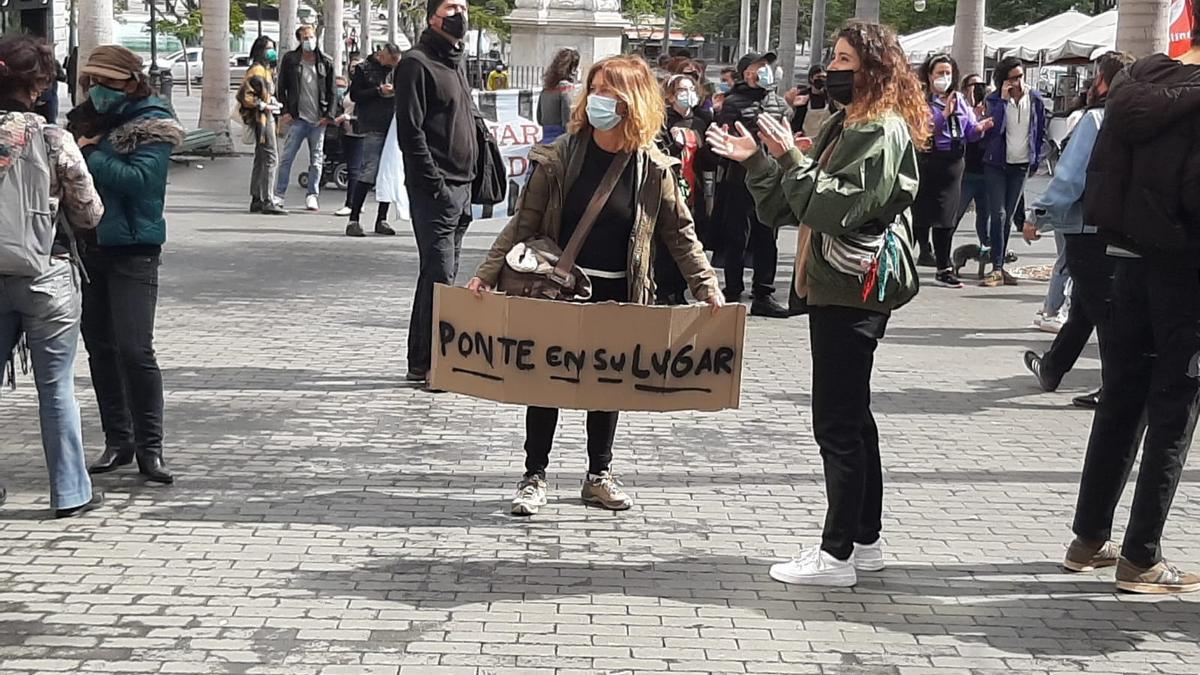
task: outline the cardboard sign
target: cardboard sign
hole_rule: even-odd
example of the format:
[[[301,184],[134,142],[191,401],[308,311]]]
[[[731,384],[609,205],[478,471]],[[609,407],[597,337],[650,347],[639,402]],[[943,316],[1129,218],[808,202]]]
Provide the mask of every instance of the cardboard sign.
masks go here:
[[[714,315],[708,306],[658,307],[611,303],[583,304],[527,299],[488,293],[479,299],[466,289],[438,285],[435,290],[432,369],[430,387],[506,403],[573,409],[661,411],[688,410],[711,411],[739,407],[746,311],[744,305],[727,306]]]

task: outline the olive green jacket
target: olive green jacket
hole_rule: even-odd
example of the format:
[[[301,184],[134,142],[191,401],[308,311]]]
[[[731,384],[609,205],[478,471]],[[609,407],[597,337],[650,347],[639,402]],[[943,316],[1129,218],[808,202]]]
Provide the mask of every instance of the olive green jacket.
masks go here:
[[[746,160],[747,184],[753,196],[760,221],[773,227],[803,223],[814,231],[807,268],[808,304],[816,306],[833,305],[861,308],[886,314],[915,294],[917,281],[915,270],[899,276],[899,288],[889,288],[882,303],[874,291],[864,300],[862,279],[834,270],[822,257],[822,236],[836,236],[874,224],[902,223],[901,234],[911,244],[911,207],[917,193],[919,181],[916,150],[905,120],[896,113],[844,128],[844,110],[829,118],[807,156],[795,148],[777,161],[760,152]],[[818,159],[833,142],[837,143],[824,170],[818,166]]]
[[[627,267],[630,302],[652,305],[655,288],[652,275],[655,235],[663,240],[696,298],[702,301],[719,292],[717,278],[696,235],[693,219],[673,170],[678,161],[653,148],[637,151],[631,159],[638,177],[637,208],[629,248]],[[486,259],[475,274],[491,287],[496,284],[507,253],[516,244],[537,236],[546,236],[557,241],[562,227],[562,208],[565,197],[581,169],[588,139],[586,135],[565,134],[550,145],[538,145],[530,151],[530,159],[536,166],[523,191],[517,211],[496,239]]]

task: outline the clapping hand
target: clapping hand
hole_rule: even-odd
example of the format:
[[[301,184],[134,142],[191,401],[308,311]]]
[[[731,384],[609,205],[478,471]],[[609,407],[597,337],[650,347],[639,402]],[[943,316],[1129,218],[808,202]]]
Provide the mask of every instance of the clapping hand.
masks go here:
[[[757,151],[758,145],[754,138],[742,123],[738,121],[736,128],[738,135],[730,134],[727,127],[719,127],[715,124],[710,127],[706,135],[707,140],[714,153],[721,157],[739,162],[743,162],[750,158]]]
[[[777,120],[767,115],[759,116],[759,137],[763,142],[768,152],[778,160],[792,149],[796,147],[794,136],[785,119]]]

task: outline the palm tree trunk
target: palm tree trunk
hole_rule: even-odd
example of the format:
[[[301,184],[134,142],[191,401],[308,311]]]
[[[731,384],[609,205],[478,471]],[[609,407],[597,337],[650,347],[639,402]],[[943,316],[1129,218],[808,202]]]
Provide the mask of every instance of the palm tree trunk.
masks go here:
[[[769,52],[769,47],[772,17],[772,0],[758,0],[757,45],[755,49],[761,53]]]
[[[783,92],[790,90],[794,85],[794,79],[796,59],[796,47],[798,31],[799,13],[799,0],[781,0],[778,55],[783,74],[778,91]]]
[[[87,0],[77,4],[78,18],[78,68],[86,63],[91,53],[97,46],[114,43],[114,27],[113,0]],[[76,97],[81,103],[87,92],[79,91]],[[76,82],[70,86],[78,86]]]
[[[861,20],[878,23],[880,19],[880,0],[857,0],[856,6],[855,17]]]
[[[963,75],[972,74],[983,75],[985,46],[984,41],[984,21],[986,10],[986,0],[959,0],[957,4],[952,55],[956,60]]]
[[[821,64],[824,58],[826,34],[826,0],[814,0],[813,4],[811,28],[810,33],[811,37],[810,60],[812,64]]]
[[[325,0],[324,9],[324,23],[323,50],[326,56],[331,58],[334,65],[335,73],[339,74],[343,73],[344,29],[343,21],[344,11],[344,0]]]
[[[371,37],[370,33],[372,20],[373,4],[370,0],[360,0],[359,15],[360,13],[360,21],[358,43],[359,54],[364,57],[373,51],[371,44]]]
[[[1123,0],[1118,4],[1117,49],[1129,52],[1135,57],[1140,58],[1155,53],[1166,52],[1169,44],[1169,24],[1170,0]]]
[[[295,34],[298,23],[297,14],[298,0],[279,0],[279,21],[280,29],[278,50],[281,55],[285,52],[294,50],[297,45]]]
[[[203,32],[203,66],[202,98],[199,127],[213,131],[217,136],[213,149],[219,153],[230,153],[233,149],[230,131],[231,91],[230,83],[230,0],[202,0]]]
[[[396,44],[399,32],[399,15],[398,0],[388,0],[388,41]]]

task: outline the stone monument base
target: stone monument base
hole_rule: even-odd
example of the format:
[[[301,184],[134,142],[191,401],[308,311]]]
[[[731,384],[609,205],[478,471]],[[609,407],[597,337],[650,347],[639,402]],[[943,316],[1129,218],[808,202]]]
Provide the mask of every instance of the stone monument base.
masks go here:
[[[581,61],[581,70],[585,72],[592,63],[605,57],[620,54],[626,21],[617,11],[596,11],[587,9],[551,7],[537,9],[518,6],[508,17],[511,33],[511,51],[510,60],[513,65],[547,67],[558,49],[569,47],[577,48]]]

